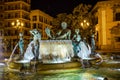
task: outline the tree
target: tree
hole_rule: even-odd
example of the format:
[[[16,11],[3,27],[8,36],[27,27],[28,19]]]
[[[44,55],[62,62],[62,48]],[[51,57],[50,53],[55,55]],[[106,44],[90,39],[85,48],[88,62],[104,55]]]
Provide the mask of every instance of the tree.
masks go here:
[[[92,5],[81,4],[77,6],[76,6],[73,11],[72,13],[73,13],[72,25],[73,29],[79,28],[80,30],[80,34],[81,32],[82,37],[86,37],[87,39],[88,35],[92,32],[90,31],[92,26],[91,19],[91,15],[89,13],[91,6]],[[85,20],[88,21],[90,24],[88,28],[84,29],[83,30],[84,25],[82,28],[81,23],[82,22]]]
[[[53,19],[53,24],[52,22],[53,28],[51,28],[55,31],[58,31],[56,30],[61,29],[60,24],[65,21],[68,25],[68,27],[69,29],[72,21],[71,17],[72,19],[72,14],[63,13],[59,13],[61,14],[58,14],[56,18]]]
[[[65,21],[65,23],[66,21],[68,25],[68,29],[69,27],[73,33],[75,29],[80,29],[80,32],[82,37],[86,37],[86,38],[90,36],[91,36],[91,35],[94,31],[95,27],[94,29],[93,18],[94,18],[92,14],[90,13],[91,5],[81,4],[80,4],[74,8],[72,14],[62,13],[58,14],[56,18],[54,18],[53,23],[54,28],[53,26],[54,33],[55,31],[59,31],[57,30],[62,28],[60,26],[61,22]],[[81,25],[81,22],[83,22],[83,20],[87,20],[90,24],[88,28],[84,29],[83,28]]]

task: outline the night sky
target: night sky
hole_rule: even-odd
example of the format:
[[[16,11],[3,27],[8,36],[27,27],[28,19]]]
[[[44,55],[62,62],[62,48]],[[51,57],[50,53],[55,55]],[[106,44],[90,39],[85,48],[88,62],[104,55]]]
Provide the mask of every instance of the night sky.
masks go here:
[[[54,17],[58,14],[61,13],[68,13],[69,14],[70,12],[71,14],[74,8],[75,7],[80,4],[82,3],[87,4],[95,5],[97,1],[100,1],[98,0],[31,0],[31,8],[32,10],[37,9],[39,9],[48,14]]]

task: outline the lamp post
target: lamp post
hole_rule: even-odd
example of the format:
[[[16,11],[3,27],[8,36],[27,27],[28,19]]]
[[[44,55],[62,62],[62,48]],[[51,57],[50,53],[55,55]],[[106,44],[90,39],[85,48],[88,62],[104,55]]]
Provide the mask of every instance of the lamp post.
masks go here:
[[[84,30],[85,29],[88,28],[88,27],[90,24],[87,20],[83,20],[80,24]]]
[[[17,31],[19,31],[20,28],[24,26],[24,23],[19,21],[20,20],[17,20],[11,23],[11,25],[15,27],[13,28],[17,28]],[[18,32],[17,37],[18,40],[19,33],[20,32]]]
[[[88,22],[85,18],[82,22],[81,20],[80,26],[81,26],[83,30],[82,29],[82,34],[85,40],[87,40],[89,34],[89,30],[87,29],[90,25],[89,20]]]

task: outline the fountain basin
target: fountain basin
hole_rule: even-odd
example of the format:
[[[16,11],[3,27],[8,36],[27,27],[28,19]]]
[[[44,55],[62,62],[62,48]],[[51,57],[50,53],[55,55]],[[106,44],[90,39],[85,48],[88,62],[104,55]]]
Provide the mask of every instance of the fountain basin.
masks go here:
[[[50,63],[45,63],[44,61],[44,63],[41,61],[32,61],[26,60],[14,61],[10,62],[9,67],[9,69],[16,71],[21,71],[19,72],[24,71],[26,71],[27,68],[27,71],[30,71],[34,69],[41,74],[47,74],[51,73],[52,70],[54,74],[56,72],[60,73],[59,72],[61,73],[62,72],[66,71],[65,72],[69,70],[76,70],[77,68],[77,70],[81,68],[82,65],[81,64],[78,59],[79,58],[72,58],[72,60],[68,62],[60,63],[61,62],[57,63],[59,62],[55,63],[56,62],[52,63],[54,62]],[[86,58],[82,61],[86,61],[86,60],[93,64],[94,66],[96,61],[97,60],[99,59],[91,58]]]
[[[53,71],[58,71],[58,72],[62,70],[66,70],[71,69],[80,68],[81,66],[82,65],[78,62],[73,62],[59,63],[58,64],[54,63],[49,64],[47,63],[48,64],[37,62],[39,61],[32,61],[28,63],[14,62],[10,62],[8,67],[10,67],[8,69],[13,71],[17,71],[21,72],[22,71],[26,71],[26,69],[29,71],[33,71],[34,65],[36,65],[36,71],[41,73],[42,74],[41,72],[45,72],[43,74],[47,72],[47,74],[50,70],[50,72]]]
[[[25,64],[26,63],[30,63],[30,61],[28,60],[18,60],[20,61],[15,61],[15,63],[21,63]]]
[[[34,61],[29,62],[31,63],[24,63],[26,64],[22,63],[19,63],[11,62],[8,69],[13,71],[24,72],[26,71],[31,72],[35,72],[34,69],[34,64],[36,64],[36,71],[40,74],[48,74],[63,73],[73,71],[77,71],[82,69],[81,66],[80,62],[73,62],[75,61],[64,63],[60,63],[56,64],[52,63],[53,64],[47,64]],[[104,62],[99,65],[95,65],[95,61],[91,61],[92,65],[91,67],[98,68],[112,68],[119,69],[120,68],[120,64],[109,64],[106,62]]]

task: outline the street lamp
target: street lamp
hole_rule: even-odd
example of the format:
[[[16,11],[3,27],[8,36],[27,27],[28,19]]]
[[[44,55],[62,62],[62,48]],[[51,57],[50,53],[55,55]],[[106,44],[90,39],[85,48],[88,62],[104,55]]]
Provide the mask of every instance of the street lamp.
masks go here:
[[[15,27],[13,28],[17,28],[17,31],[19,31],[20,28],[24,26],[24,23],[19,21],[20,20],[17,20],[11,23],[11,25]],[[17,36],[17,40],[18,38],[19,32],[18,32]]]
[[[85,18],[84,20],[80,22],[80,26],[82,27],[81,35],[82,34],[85,40],[89,37],[87,36],[90,35],[90,32],[88,28],[90,25],[89,20],[88,22]]]
[[[84,30],[85,29],[88,28],[88,27],[90,24],[87,20],[83,20],[80,24]]]

